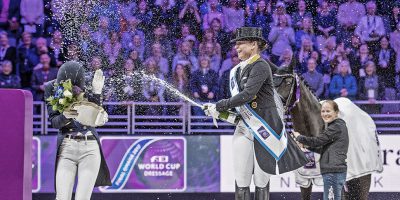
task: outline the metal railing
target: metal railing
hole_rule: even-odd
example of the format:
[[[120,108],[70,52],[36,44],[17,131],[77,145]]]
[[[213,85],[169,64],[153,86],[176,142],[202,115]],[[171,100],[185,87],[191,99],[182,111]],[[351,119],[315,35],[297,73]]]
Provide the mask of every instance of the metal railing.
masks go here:
[[[104,106],[109,112],[109,121],[103,126],[96,129],[99,133],[112,134],[232,134],[235,127],[228,123],[219,121],[218,128],[214,126],[211,118],[204,116],[196,116],[189,112],[193,108],[190,104],[179,102],[158,103],[150,102],[104,102]],[[368,101],[354,101],[360,106],[365,105],[392,106],[394,110],[389,113],[369,114],[374,120],[379,133],[400,133],[400,101],[378,101],[371,105]],[[34,102],[33,129],[34,134],[55,134],[58,130],[51,127],[51,123],[48,120],[48,113],[43,102]],[[289,130],[292,123],[288,122]],[[288,114],[285,118],[291,118]]]

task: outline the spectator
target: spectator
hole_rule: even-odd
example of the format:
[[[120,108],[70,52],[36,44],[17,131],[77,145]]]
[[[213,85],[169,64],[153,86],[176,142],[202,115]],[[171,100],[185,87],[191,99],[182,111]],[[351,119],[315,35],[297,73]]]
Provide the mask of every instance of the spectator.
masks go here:
[[[323,75],[320,73],[316,71],[316,68],[317,64],[315,59],[311,58],[309,58],[307,62],[308,71],[303,74],[302,75],[302,76],[309,86],[314,93],[317,98],[322,98],[324,87],[323,79]]]
[[[175,71],[173,72],[172,77],[170,81],[174,87],[175,88],[177,89],[182,93],[186,95],[190,95],[189,78],[189,71],[187,67],[182,63],[178,63],[176,67],[175,66]],[[185,115],[187,111],[185,106],[180,106],[176,107],[173,107],[169,112],[170,114],[183,116]],[[168,101],[173,102],[183,102],[184,100],[176,96],[171,95],[169,96],[168,97]]]
[[[120,41],[120,38],[118,34],[119,33],[113,32],[111,34],[110,32],[109,39],[104,43],[103,50],[104,51],[106,58],[107,56],[108,61],[111,65],[115,63],[116,63],[117,58],[122,54],[122,45]]]
[[[137,50],[133,50],[129,52],[128,57],[130,59],[131,59],[136,62],[142,63],[142,59],[140,58],[139,53]],[[140,66],[135,66],[137,67],[142,67],[142,65],[138,65]],[[141,71],[142,68],[140,68]]]
[[[150,102],[165,102],[164,98],[164,94],[165,88],[159,81],[153,79],[147,78],[146,77],[143,81],[143,90],[144,100]],[[163,75],[158,68],[157,64],[154,59],[150,58],[149,58],[145,61],[145,65],[146,73],[149,76],[153,76],[159,79],[164,80],[164,76]],[[165,114],[164,112],[164,108],[161,106],[150,106],[148,110],[146,112],[147,115],[160,115]]]
[[[216,37],[212,29],[206,29],[203,36],[202,41],[199,45],[199,51],[201,55],[205,53],[206,51],[206,44],[208,43],[212,43],[214,46],[218,55],[221,55],[221,46],[217,41]]]
[[[210,58],[210,68],[216,72],[217,72],[220,70],[221,62],[221,55],[217,54],[218,48],[215,47],[215,43],[209,42],[208,41],[205,45],[205,51],[200,55],[202,56],[204,55]]]
[[[256,7],[255,12],[256,13],[250,13],[250,11],[246,12],[248,16],[246,21],[246,25],[250,27],[261,27],[263,30],[263,37],[267,38],[270,31],[270,25],[273,21],[271,13],[271,5],[269,1],[267,6],[265,0],[259,0]]]
[[[21,23],[23,26],[23,30],[32,34],[37,37],[42,35],[43,33],[44,17],[44,7],[43,0],[21,0],[20,8],[21,18]]]
[[[133,44],[133,39],[135,35],[140,35],[138,36],[144,40],[142,41],[146,41],[145,38],[144,32],[141,30],[137,28],[137,27],[140,22],[136,17],[130,17],[132,18],[128,18],[128,23],[129,25],[126,31],[123,31],[121,35],[122,41],[121,39],[122,48],[126,50],[131,49],[131,45]]]
[[[40,55],[44,53],[48,53],[47,45],[47,41],[45,38],[39,37],[36,41],[36,46],[32,49],[26,49],[28,48],[24,43],[25,53],[24,57],[25,56],[23,64],[23,68],[20,69],[21,77],[21,82],[22,88],[24,88],[31,87],[30,82],[31,84],[31,77],[35,66],[40,63]],[[25,39],[26,45],[30,44],[31,39],[30,34],[28,35],[25,34]],[[22,57],[21,57],[20,61],[22,61]]]
[[[96,21],[100,21],[102,17],[103,18],[107,19],[107,29],[104,36],[106,38],[108,35],[107,31],[110,31],[119,32],[120,28],[120,26],[121,12],[115,12],[120,9],[118,9],[118,5],[116,0],[98,0],[93,7],[93,8],[89,14],[88,21],[94,22]]]
[[[390,44],[395,52],[396,52],[396,65],[395,70],[396,68],[396,73],[399,74],[400,70],[400,23],[398,23],[396,29],[391,33],[390,34]]]
[[[324,48],[321,52],[321,61],[322,73],[331,75],[332,74],[334,70],[334,66],[332,64],[336,56],[336,41],[334,37],[331,37],[326,40],[326,43]]]
[[[382,37],[380,41],[380,49],[375,52],[375,56],[374,57],[377,64],[377,70],[376,68],[377,73],[385,88],[395,88],[395,75],[396,73],[395,68],[396,60],[395,55],[396,57],[395,51],[389,46],[389,42],[387,38],[388,37]]]
[[[282,54],[279,58],[278,62],[277,62],[279,67],[287,67],[291,64],[293,57],[293,53],[292,49],[288,48],[284,50]]]
[[[176,16],[177,12],[175,9],[175,1],[173,0],[157,0],[155,1],[154,14],[154,23],[159,23],[157,24],[163,23],[169,26],[173,26],[176,21]]]
[[[392,12],[390,16],[388,16],[389,19],[390,31],[395,31],[397,29],[397,25],[400,21],[400,12],[399,3],[395,3],[392,9]]]
[[[223,72],[219,82],[220,87],[219,94],[217,99],[219,100],[222,99],[226,99],[231,97],[230,88],[230,84],[229,86],[230,80],[230,69],[234,67],[240,63],[240,59],[239,59],[237,54],[233,54],[230,59],[229,57],[230,63],[230,68],[226,70]],[[221,71],[220,72],[221,74]]]
[[[150,8],[149,8],[146,0],[142,0],[138,1],[138,9],[134,15],[141,23],[139,24],[139,28],[144,31],[145,31],[146,36],[149,32],[146,33],[146,31],[154,30],[153,29],[154,22],[153,19],[154,15]]]
[[[289,16],[286,12],[286,6],[284,2],[280,1],[278,1],[275,6],[276,6],[276,8],[272,15],[273,20],[273,24],[270,26],[279,26],[281,19],[281,18],[283,15],[286,19],[287,26],[292,26],[292,21],[290,15]]]
[[[193,73],[190,81],[190,85],[192,93],[196,101],[203,102],[213,102],[216,100],[216,96],[218,91],[218,75],[215,71],[210,68],[210,58],[206,56],[201,56],[199,59],[200,69]],[[193,108],[194,115],[204,115],[204,111],[199,108]]]
[[[376,6],[375,2],[371,1],[370,0],[367,4],[367,15],[362,17],[358,23],[357,28],[356,28],[354,33],[358,35],[360,38],[362,42],[366,42],[371,49],[376,50],[377,47],[378,49],[379,38],[385,35],[385,30],[382,18],[381,17],[376,15]]]
[[[20,15],[20,1],[16,0],[12,0],[8,1],[4,1],[0,2],[0,30],[5,31],[17,31],[19,27]]]
[[[245,20],[245,12],[243,8],[239,7],[239,0],[229,0],[228,5],[226,8],[224,5],[223,9],[223,13],[225,25],[225,30],[227,33],[231,33],[236,31],[237,28],[244,26]]]
[[[126,51],[124,52],[129,52],[136,51],[138,53],[138,57],[142,60],[144,59],[145,47],[145,42],[142,37],[138,34],[137,35],[133,35],[133,37],[132,42],[128,44],[125,48],[128,48],[124,50]]]
[[[3,31],[4,32],[0,32],[0,62],[5,61],[3,60],[8,60],[12,62],[13,70],[15,75],[16,69],[16,52],[16,48],[12,46],[10,46],[7,33]]]
[[[335,27],[337,27],[337,22],[335,13],[329,9],[327,0],[323,0],[321,4],[320,5],[318,13],[316,18],[315,23],[317,27],[317,31],[316,32],[318,36],[317,35],[316,41],[316,45],[319,50],[323,50],[323,45],[327,39],[328,38],[335,35]]]
[[[365,71],[366,75],[360,79],[358,86],[359,84],[358,94],[358,98],[361,100],[367,100],[374,104],[377,99],[381,99],[381,88],[383,88],[382,84],[380,84],[380,80],[377,74],[376,73],[376,67],[374,62],[372,61],[368,61],[365,67]]]
[[[206,1],[202,4],[200,6],[200,11],[201,17],[202,17],[208,13],[211,12],[211,7],[216,7],[216,10],[220,12],[222,12],[222,6],[219,2],[219,0],[208,0]],[[188,0],[190,1],[192,0]]]
[[[137,9],[137,3],[136,1],[124,0],[119,0],[118,3],[118,9],[120,10],[122,17],[128,20],[134,17],[133,13],[136,13]]]
[[[224,19],[224,15],[221,11],[217,9],[218,4],[218,0],[208,0],[209,5],[209,9],[207,13],[204,14],[203,19],[202,29],[205,30],[211,27],[212,22],[214,19],[218,19],[221,24],[221,27],[224,27],[225,25]]]
[[[188,30],[193,30],[192,32],[197,34],[200,32],[201,20],[202,20],[198,9],[196,1],[192,0],[185,0],[184,4],[180,9],[178,17],[178,23],[183,23],[180,26],[183,33],[183,29],[184,25],[189,29],[184,31],[188,34],[183,34],[182,33],[181,38],[183,38],[190,34]],[[178,46],[180,45],[179,43]]]
[[[12,63],[11,61],[10,61],[7,60],[3,61],[1,66],[0,69],[0,88],[12,88],[16,89],[21,88],[21,81],[19,76],[12,73],[13,68]]]
[[[335,63],[339,63],[343,60],[348,60],[348,53],[345,48],[344,42],[340,42],[337,46],[335,52],[335,56],[333,64],[336,65],[338,65]],[[335,68],[334,73],[337,73],[337,69],[336,70]]]
[[[321,65],[320,59],[320,55],[318,51],[315,50],[311,52],[311,54],[310,58],[313,58],[316,62],[317,65],[316,70],[320,73],[322,73],[322,70],[320,65]]]
[[[354,100],[357,94],[357,83],[356,79],[350,72],[350,65],[348,61],[344,60],[338,65],[339,70],[339,74],[334,75],[330,83],[329,92],[331,100],[340,97],[346,97],[352,100]]]
[[[311,56],[312,51],[313,53],[313,47],[312,42],[310,38],[307,37],[302,39],[302,44],[299,52],[298,53],[297,71],[296,69],[297,73],[302,74],[306,72],[307,71],[308,61],[308,60]]]
[[[364,70],[365,65],[367,62],[372,60],[373,58],[369,51],[368,45],[364,44],[360,46],[359,50],[355,55],[351,55],[350,60],[349,60],[351,64],[351,68],[352,74],[357,78],[366,76],[365,75],[365,68]]]
[[[63,50],[63,41],[62,34],[59,30],[55,30],[57,31],[54,31],[51,42],[49,47],[50,49],[50,51],[54,56],[56,62],[56,66],[59,67],[64,63],[66,59]]]
[[[25,32],[23,33],[22,34],[22,43],[18,48],[17,52],[18,52],[17,56],[18,66],[15,68],[19,69],[19,73],[18,71],[14,72],[16,74],[21,76],[21,86],[22,88],[29,87],[32,71],[33,65],[31,69],[28,60],[34,53],[35,55],[35,48],[33,44],[32,43],[32,37],[30,33],[26,32]]]
[[[296,47],[298,49],[300,49],[302,44],[302,40],[305,38],[307,38],[311,39],[312,44],[315,43],[316,39],[314,32],[314,30],[312,24],[312,18],[306,17],[304,17],[302,21],[302,25],[300,29],[295,33]]]
[[[58,70],[57,68],[51,67],[50,62],[50,56],[47,54],[43,54],[41,55],[40,56],[40,61],[41,67],[37,69],[34,70],[32,75],[31,82],[32,89],[34,102],[35,101],[44,101],[44,84],[49,81],[56,79]]]
[[[109,32],[109,20],[107,17],[103,16],[102,15],[99,19],[99,21],[98,30],[92,34],[92,38],[94,42],[95,41],[97,45],[101,46],[108,40]]]
[[[138,102],[143,101],[143,88],[141,78],[136,72],[139,69],[138,62],[136,62],[131,59],[127,59],[124,64],[124,71],[121,77],[116,79],[115,79],[113,87],[120,87],[122,88],[122,92],[118,93],[120,95],[116,98],[120,101],[133,101]]]
[[[170,68],[168,62],[168,60],[164,57],[163,56],[162,51],[163,51],[162,47],[160,43],[157,42],[152,45],[152,49],[151,58],[153,58],[156,62],[158,67],[165,77],[167,77],[169,74]]]
[[[310,21],[312,21],[312,14],[306,10],[306,2],[303,0],[299,0],[298,3],[297,8],[297,12],[293,13],[292,16],[292,21],[293,27],[296,31],[301,29],[304,28],[303,24],[303,20],[306,18],[310,18]]]
[[[192,34],[190,25],[188,24],[183,23],[180,28],[180,34],[176,36],[177,39],[175,41],[175,46],[174,50],[175,52],[179,52],[180,51],[180,47],[182,43],[185,39],[188,36]]]
[[[213,31],[217,41],[221,46],[222,55],[225,55],[227,51],[230,47],[231,46],[229,40],[230,42],[230,35],[227,33],[222,29],[222,25],[220,20],[216,18],[214,18],[211,22],[211,28]]]
[[[164,31],[164,30],[161,25],[159,25],[154,29],[153,34],[151,39],[151,43],[149,40],[146,44],[148,45],[156,42],[161,44],[162,48],[162,49],[171,50],[173,45],[172,42],[167,36]],[[171,51],[166,51],[162,53],[165,53],[164,57],[171,59],[174,55],[175,54]],[[147,50],[147,55],[149,55],[151,46],[146,46]]]
[[[225,71],[230,71],[230,70],[234,64],[238,60],[236,60],[238,55],[236,50],[233,46],[231,50],[228,54],[227,57],[227,58],[223,61],[220,69],[218,75],[219,73],[219,77],[221,77]],[[229,79],[229,75],[228,73],[228,77]]]
[[[359,85],[358,90],[358,99],[363,100],[368,100],[370,104],[364,104],[359,106],[368,113],[373,114],[379,114],[380,112],[380,106],[375,104],[377,100],[382,99],[382,94],[383,86],[384,85],[380,84],[380,80],[377,74],[376,73],[376,67],[374,62],[369,60],[366,64],[365,70],[366,76],[361,78],[358,85]]]
[[[287,15],[281,15],[278,20],[279,22],[278,26],[273,27],[270,33],[269,34],[268,39],[272,44],[272,50],[271,61],[277,63],[275,62],[279,60],[278,59],[282,54],[285,49],[289,49],[293,48],[291,46],[295,44],[295,34],[293,28],[292,29],[289,25],[288,27],[288,20],[286,16]]]
[[[352,35],[351,38],[351,45],[347,48],[346,49],[347,53],[348,53],[350,58],[356,56],[358,53],[358,51],[361,45],[361,42],[360,38],[356,35]]]
[[[337,17],[337,18],[339,25],[337,31],[338,40],[346,42],[345,43],[347,47],[350,43],[349,40],[355,29],[361,18],[365,16],[365,9],[364,5],[356,0],[347,0],[347,2],[343,3],[339,6]]]
[[[178,61],[188,61],[190,64],[190,72],[193,72],[199,69],[199,64],[197,58],[193,55],[191,47],[189,42],[182,42],[181,46],[181,50],[175,55],[173,59],[172,66],[173,67],[172,71],[175,71],[175,68],[174,68],[177,64]]]

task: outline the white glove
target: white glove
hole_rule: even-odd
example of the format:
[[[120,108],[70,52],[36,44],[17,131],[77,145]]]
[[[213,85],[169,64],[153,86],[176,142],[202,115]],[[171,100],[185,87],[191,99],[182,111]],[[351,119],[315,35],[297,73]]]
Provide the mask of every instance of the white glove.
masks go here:
[[[203,109],[207,117],[208,116],[213,118],[213,122],[216,127],[218,127],[217,120],[220,113],[216,110],[216,105],[211,103],[208,103],[204,104],[202,109]]]
[[[102,93],[103,85],[104,87],[105,76],[104,78],[103,73],[101,69],[99,69],[95,72],[92,83],[93,93],[96,94],[100,94]]]

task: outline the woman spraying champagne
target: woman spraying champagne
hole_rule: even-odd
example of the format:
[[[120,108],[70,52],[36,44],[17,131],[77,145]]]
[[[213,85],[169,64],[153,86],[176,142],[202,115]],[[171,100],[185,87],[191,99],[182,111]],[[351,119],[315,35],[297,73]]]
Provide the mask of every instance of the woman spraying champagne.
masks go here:
[[[283,173],[298,169],[308,162],[304,154],[291,137],[288,137],[284,127],[282,104],[273,86],[271,66],[265,60],[260,57],[260,52],[266,48],[266,42],[262,36],[262,28],[243,27],[236,30],[236,38],[230,42],[236,42],[235,47],[238,53],[238,57],[242,62],[233,68],[230,73],[230,87],[232,98],[220,100],[216,104],[206,103],[205,111],[206,115],[218,118],[220,114],[234,108],[241,117],[237,124],[233,138],[234,174],[236,183],[235,192],[235,200],[250,200],[250,185],[252,176],[254,173],[254,182],[256,186],[255,195],[256,200],[269,200],[269,179],[274,174]]]

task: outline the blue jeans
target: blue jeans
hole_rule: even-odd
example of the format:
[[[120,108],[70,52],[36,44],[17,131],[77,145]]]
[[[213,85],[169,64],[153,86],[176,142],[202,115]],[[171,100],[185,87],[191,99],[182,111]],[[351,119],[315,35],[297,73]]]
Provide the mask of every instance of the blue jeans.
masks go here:
[[[330,173],[322,174],[324,186],[323,200],[341,200],[341,195],[343,186],[346,180],[346,172],[342,172],[338,173]]]

